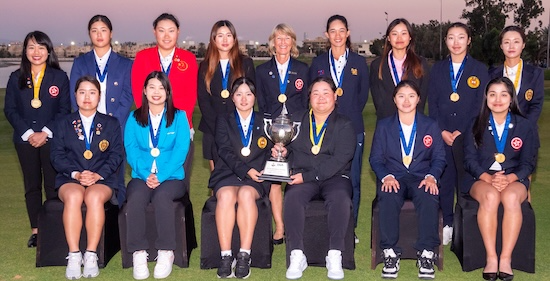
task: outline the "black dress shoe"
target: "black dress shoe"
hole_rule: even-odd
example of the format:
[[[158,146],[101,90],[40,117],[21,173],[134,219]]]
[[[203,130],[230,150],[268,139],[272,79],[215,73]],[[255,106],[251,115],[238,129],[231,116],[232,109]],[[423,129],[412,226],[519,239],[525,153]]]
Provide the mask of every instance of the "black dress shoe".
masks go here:
[[[504,281],[512,281],[514,277],[514,275],[513,274],[509,274],[504,272],[499,272],[498,276],[499,278],[500,279]]]
[[[283,244],[284,240],[284,238],[279,238],[281,239],[273,239],[273,243],[274,245],[278,245]]]
[[[495,281],[497,280],[497,273],[495,272],[483,272],[482,275],[484,280]]]
[[[29,239],[27,245],[30,248],[32,248],[37,246],[37,234],[32,234]]]

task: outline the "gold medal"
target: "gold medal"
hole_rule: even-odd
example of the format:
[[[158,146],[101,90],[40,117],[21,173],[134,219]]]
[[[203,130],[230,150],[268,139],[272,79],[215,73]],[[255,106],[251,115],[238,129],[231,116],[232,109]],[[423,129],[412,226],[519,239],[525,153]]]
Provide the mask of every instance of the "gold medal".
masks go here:
[[[221,91],[221,97],[225,99],[229,98],[230,94],[228,90],[226,89],[225,89]]]
[[[339,87],[339,88],[336,89],[336,92],[337,96],[342,96],[343,94],[343,89]]]
[[[498,163],[502,163],[505,162],[506,157],[505,156],[503,153],[496,153],[495,155],[495,159]]]
[[[450,100],[454,102],[457,102],[460,98],[459,94],[455,92],[453,92],[450,96]]]
[[[284,94],[280,94],[278,97],[278,101],[281,103],[285,103],[287,99],[287,96]]]
[[[89,150],[86,150],[83,154],[83,155],[85,159],[89,160],[93,157],[93,153]]]
[[[312,145],[311,152],[315,155],[317,155],[320,151],[320,146],[318,145],[314,145],[313,147]]]
[[[36,109],[40,108],[42,104],[42,102],[38,99],[32,99],[31,102],[31,106]]]
[[[156,157],[158,157],[160,154],[160,150],[157,148],[152,148],[150,152],[151,156]]]
[[[412,157],[408,155],[406,156],[404,156],[402,160],[403,160],[403,164],[408,166],[409,165],[410,165],[412,161]]]
[[[241,154],[246,157],[250,155],[251,152],[249,148],[247,147],[243,147],[241,150]]]

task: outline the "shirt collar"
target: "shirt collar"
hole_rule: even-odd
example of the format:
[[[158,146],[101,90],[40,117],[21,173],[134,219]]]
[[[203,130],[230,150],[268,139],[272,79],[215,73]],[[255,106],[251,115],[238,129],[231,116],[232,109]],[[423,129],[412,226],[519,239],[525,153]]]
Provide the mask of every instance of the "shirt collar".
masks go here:
[[[95,59],[98,64],[101,62],[102,63],[106,63],[106,60],[103,59],[108,59],[111,53],[112,49],[113,48],[109,48],[109,50],[101,57],[99,57],[95,51],[96,50],[93,50]]]

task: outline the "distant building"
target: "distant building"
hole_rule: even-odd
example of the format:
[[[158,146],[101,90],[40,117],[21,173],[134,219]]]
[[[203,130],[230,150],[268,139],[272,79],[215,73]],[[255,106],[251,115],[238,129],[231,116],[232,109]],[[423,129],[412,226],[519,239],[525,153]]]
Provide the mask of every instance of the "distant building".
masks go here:
[[[312,54],[318,55],[323,53],[326,52],[327,48],[329,45],[327,38],[323,37],[318,37],[314,39],[304,39],[303,44],[303,51],[304,49],[307,54],[314,55]]]
[[[361,43],[352,43],[352,48],[356,50],[357,50],[358,54],[367,57],[374,57],[370,50],[371,45],[372,47],[373,41],[369,41],[365,40],[365,42]]]

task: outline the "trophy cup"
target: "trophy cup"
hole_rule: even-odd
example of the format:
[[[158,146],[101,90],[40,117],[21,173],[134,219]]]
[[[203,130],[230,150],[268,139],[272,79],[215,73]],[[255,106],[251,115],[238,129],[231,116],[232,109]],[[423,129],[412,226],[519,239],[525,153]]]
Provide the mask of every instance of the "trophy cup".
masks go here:
[[[283,112],[274,120],[268,118],[264,118],[264,131],[269,139],[276,144],[279,143],[285,146],[296,139],[299,133],[301,122],[292,122],[288,116],[288,115]],[[291,182],[289,164],[279,151],[277,157],[272,157],[266,162],[263,173],[258,179],[264,180],[286,182]]]

